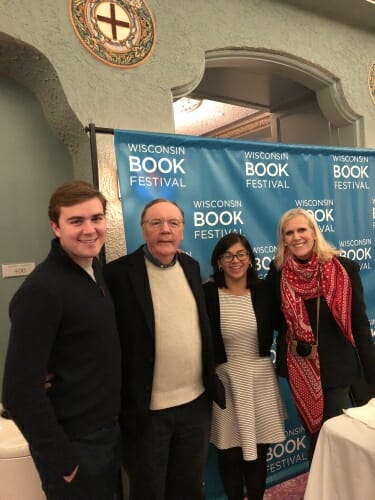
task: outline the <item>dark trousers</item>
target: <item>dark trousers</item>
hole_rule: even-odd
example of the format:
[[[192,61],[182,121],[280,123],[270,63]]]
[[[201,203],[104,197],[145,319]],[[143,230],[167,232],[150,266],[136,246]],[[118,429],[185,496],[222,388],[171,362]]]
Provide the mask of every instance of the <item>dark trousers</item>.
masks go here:
[[[136,436],[124,436],[124,445],[125,467],[129,478],[130,500],[203,500],[203,477],[208,448],[212,405],[204,394],[192,402],[176,407],[149,412],[145,426]]]
[[[323,413],[323,422],[329,419],[339,415],[343,413],[343,408],[347,407],[350,401],[349,396],[350,387],[340,387],[336,388],[331,388],[323,389],[324,410]],[[310,448],[309,453],[309,458],[311,463],[319,433],[319,432],[311,434],[306,428],[306,434],[309,441]]]
[[[266,476],[267,470],[266,463],[268,444],[257,444],[257,460],[245,461],[243,458],[242,450],[238,447],[222,450],[217,449],[218,457],[218,468],[225,492],[229,500],[243,500],[244,496],[244,486],[246,486],[247,500],[262,500],[266,485]]]
[[[118,485],[121,463],[121,439],[119,426],[116,424],[97,431],[86,436],[78,438],[72,441],[79,460],[79,467],[76,475],[71,483],[67,483],[60,474],[55,471],[49,464],[31,448],[31,454],[41,479],[43,489],[48,500],[114,500]]]

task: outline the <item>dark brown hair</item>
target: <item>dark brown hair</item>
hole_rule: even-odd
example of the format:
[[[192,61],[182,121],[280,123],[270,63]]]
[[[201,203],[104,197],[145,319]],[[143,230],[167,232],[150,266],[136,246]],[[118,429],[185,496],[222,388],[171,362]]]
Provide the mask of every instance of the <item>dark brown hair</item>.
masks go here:
[[[55,223],[58,224],[60,213],[60,208],[72,206],[78,204],[96,197],[102,202],[104,214],[106,210],[106,200],[103,194],[94,186],[84,181],[78,180],[67,182],[58,187],[51,196],[48,209],[48,215],[50,220]]]
[[[233,232],[226,235],[218,241],[212,253],[211,260],[213,271],[212,277],[216,285],[220,288],[225,288],[227,287],[223,270],[219,269],[218,260],[230,247],[237,243],[241,243],[249,254],[249,258],[251,265],[248,269],[247,274],[247,287],[249,288],[258,282],[258,274],[257,276],[255,257],[253,251],[249,242],[245,236],[241,234]]]

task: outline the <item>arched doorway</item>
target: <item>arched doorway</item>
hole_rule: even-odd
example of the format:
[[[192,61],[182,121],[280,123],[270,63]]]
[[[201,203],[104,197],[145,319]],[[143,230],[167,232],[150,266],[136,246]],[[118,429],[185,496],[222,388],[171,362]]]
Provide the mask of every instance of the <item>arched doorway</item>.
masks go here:
[[[240,131],[237,137],[253,140],[265,140],[277,142],[316,144],[320,145],[361,147],[364,143],[362,117],[354,111],[346,100],[340,82],[333,74],[308,62],[290,55],[265,50],[236,48],[208,51],[205,56],[205,67],[198,80],[172,90],[175,99],[188,95],[198,99],[208,99],[250,108],[258,112],[236,124],[235,129]],[[236,137],[236,132],[229,126],[205,134],[218,137]],[[259,129],[264,131],[259,138]]]

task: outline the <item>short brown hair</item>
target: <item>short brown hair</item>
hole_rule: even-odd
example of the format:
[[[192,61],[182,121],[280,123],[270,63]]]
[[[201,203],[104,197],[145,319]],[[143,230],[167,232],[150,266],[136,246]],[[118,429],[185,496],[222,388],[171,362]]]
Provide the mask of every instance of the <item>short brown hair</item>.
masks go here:
[[[78,204],[96,197],[102,202],[104,214],[106,210],[106,200],[103,194],[94,186],[84,181],[78,180],[67,182],[58,187],[51,196],[48,209],[48,215],[50,220],[55,223],[58,224],[60,213],[60,208],[71,206]]]

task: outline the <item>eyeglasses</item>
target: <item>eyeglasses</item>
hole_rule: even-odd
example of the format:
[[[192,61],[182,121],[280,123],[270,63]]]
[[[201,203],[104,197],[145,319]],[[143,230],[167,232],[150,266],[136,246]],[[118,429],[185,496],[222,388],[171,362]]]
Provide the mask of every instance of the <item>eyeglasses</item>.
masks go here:
[[[229,252],[222,254],[220,258],[223,262],[228,263],[234,262],[233,261],[235,257],[241,262],[246,260],[249,256],[249,252],[245,251],[246,250],[241,250],[234,254],[233,254]]]
[[[160,230],[163,226],[165,222],[168,225],[169,229],[174,230],[178,229],[183,223],[184,222],[178,219],[152,219],[150,220],[144,220],[141,224],[147,223],[152,230]]]

